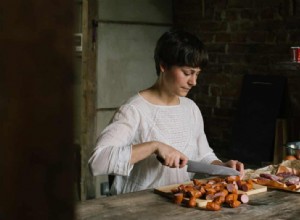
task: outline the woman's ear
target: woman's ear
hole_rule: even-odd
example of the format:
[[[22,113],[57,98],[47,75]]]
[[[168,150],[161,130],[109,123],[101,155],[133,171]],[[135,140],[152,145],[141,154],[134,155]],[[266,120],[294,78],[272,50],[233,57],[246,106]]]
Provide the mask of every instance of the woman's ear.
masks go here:
[[[159,66],[160,66],[160,71],[161,73],[165,72],[165,68],[166,69],[164,64],[161,63]]]

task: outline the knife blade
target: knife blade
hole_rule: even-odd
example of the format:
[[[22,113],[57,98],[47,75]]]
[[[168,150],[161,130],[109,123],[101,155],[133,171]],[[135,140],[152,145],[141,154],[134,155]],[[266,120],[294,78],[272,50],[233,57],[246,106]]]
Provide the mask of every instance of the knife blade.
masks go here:
[[[207,174],[215,176],[228,176],[235,175],[233,176],[240,175],[240,172],[232,168],[227,167],[219,165],[207,164],[202,162],[190,160],[188,160],[187,166],[187,171],[201,174]],[[157,155],[157,159],[163,164],[164,164],[164,159],[158,156]]]
[[[229,176],[234,175],[232,176],[240,175],[240,172],[232,168],[226,167],[225,166],[209,164],[201,162],[189,160],[187,164],[187,171],[190,172],[206,174],[212,175]]]

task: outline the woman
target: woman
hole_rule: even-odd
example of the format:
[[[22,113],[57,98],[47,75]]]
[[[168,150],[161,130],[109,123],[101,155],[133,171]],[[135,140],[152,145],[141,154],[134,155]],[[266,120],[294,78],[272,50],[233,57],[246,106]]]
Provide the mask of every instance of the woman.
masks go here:
[[[204,130],[203,120],[200,110],[194,102],[186,97],[191,88],[196,85],[197,77],[208,62],[208,56],[203,44],[196,36],[184,31],[169,31],[162,35],[157,43],[154,56],[158,78],[153,86],[141,91],[122,105],[115,115],[112,122],[103,131],[98,139],[96,147],[89,161],[90,168],[94,175],[112,174],[116,176],[111,189],[111,194],[117,194],[135,191],[188,181],[193,177],[193,173],[187,173],[186,166],[188,159],[219,165],[231,167],[243,173],[244,168],[242,163],[232,160],[224,163],[218,159],[208,144]],[[163,165],[157,160],[157,155],[165,160]]]

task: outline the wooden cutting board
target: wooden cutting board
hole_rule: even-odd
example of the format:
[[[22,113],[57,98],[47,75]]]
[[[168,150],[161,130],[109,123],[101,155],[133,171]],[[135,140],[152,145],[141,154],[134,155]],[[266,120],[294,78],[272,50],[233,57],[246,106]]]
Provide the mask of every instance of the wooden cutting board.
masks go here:
[[[170,199],[173,198],[173,194],[172,194],[171,190],[178,187],[178,186],[183,184],[186,185],[192,184],[193,186],[193,182],[191,181],[180,184],[176,184],[159,187],[154,189],[154,192],[160,195],[170,198]],[[267,191],[267,187],[265,186],[260,185],[256,184],[253,184],[253,189],[248,191],[249,192],[240,191],[239,189],[238,193],[241,194],[246,194],[249,196],[253,195],[254,194],[262,193]],[[196,199],[197,206],[201,208],[205,208],[208,201],[209,203],[211,200],[200,199]]]

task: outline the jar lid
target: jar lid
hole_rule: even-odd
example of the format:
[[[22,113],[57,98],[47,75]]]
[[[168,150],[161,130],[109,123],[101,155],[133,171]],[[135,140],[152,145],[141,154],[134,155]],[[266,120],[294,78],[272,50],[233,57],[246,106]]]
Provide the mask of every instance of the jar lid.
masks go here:
[[[300,149],[300,141],[296,142],[290,142],[286,144],[287,149],[288,148],[295,149]]]

